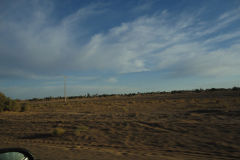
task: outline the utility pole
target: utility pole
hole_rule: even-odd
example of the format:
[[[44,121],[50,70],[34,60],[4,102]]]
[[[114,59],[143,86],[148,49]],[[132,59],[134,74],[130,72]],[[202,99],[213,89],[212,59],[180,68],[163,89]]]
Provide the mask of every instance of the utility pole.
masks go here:
[[[64,92],[65,104],[67,103],[67,99],[66,90],[66,76],[64,76]]]

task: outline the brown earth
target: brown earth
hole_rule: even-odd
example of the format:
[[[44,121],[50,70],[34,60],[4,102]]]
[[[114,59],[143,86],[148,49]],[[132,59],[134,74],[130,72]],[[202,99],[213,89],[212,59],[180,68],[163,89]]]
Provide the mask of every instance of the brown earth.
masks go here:
[[[193,92],[154,94],[149,94],[130,96],[117,96],[73,99],[69,100],[66,106],[62,100],[38,101],[26,101],[32,106],[30,110],[25,112],[8,112],[0,113],[0,148],[13,147],[20,147],[25,148],[32,152],[36,159],[47,160],[61,159],[78,160],[96,159],[97,160],[113,159],[130,160],[134,159],[139,160],[151,160],[167,159],[172,160],[179,159],[240,159],[240,91],[234,91],[229,90],[225,91],[204,92],[198,93]],[[57,136],[53,134],[54,128],[61,128],[65,130],[64,134]]]

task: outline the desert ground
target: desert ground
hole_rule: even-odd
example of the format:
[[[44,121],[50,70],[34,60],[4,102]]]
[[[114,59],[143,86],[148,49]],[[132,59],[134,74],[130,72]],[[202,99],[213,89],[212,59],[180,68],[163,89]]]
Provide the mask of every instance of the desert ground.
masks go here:
[[[44,160],[86,160],[90,159],[99,160],[112,160],[116,159],[123,160],[160,160],[215,159],[240,159],[240,91],[228,90],[219,90],[215,91],[209,91],[195,92],[191,91],[167,93],[140,94],[129,96],[122,96],[118,95],[103,97],[79,98],[68,99],[68,103],[64,104],[64,99],[39,100],[33,101],[21,101],[21,103],[29,103],[30,109],[24,112],[4,112],[0,113],[0,148],[15,147],[27,148],[34,155],[35,159]],[[53,134],[56,128],[66,131],[58,134]]]

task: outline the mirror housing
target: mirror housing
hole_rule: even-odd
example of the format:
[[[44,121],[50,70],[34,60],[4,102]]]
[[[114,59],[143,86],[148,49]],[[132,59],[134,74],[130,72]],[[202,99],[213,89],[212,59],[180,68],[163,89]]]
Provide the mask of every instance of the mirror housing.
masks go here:
[[[11,160],[9,159],[7,158],[10,157],[8,158],[15,157],[17,158],[13,160],[35,160],[34,159],[31,153],[25,149],[21,148],[3,148],[5,149],[0,149],[0,160]],[[12,160],[14,159],[10,159]]]

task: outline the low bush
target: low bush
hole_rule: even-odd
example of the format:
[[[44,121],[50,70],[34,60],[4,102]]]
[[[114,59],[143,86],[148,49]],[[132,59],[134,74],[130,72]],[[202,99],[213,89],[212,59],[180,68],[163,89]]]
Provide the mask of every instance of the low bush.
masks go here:
[[[56,128],[54,128],[52,132],[52,135],[55,136],[62,136],[65,132],[66,131],[62,128],[58,127]]]

